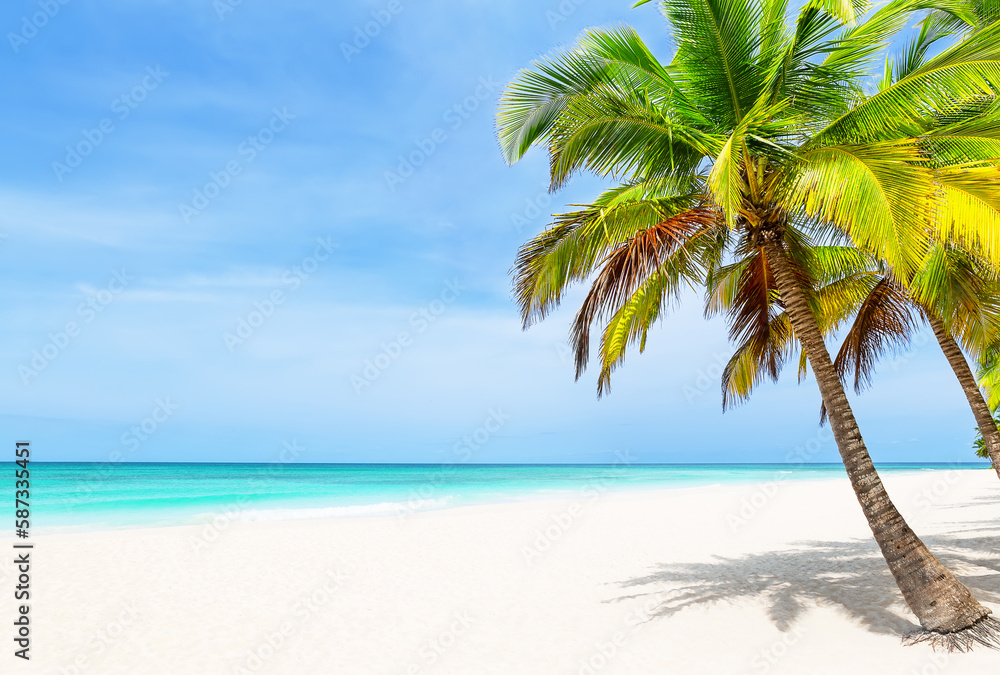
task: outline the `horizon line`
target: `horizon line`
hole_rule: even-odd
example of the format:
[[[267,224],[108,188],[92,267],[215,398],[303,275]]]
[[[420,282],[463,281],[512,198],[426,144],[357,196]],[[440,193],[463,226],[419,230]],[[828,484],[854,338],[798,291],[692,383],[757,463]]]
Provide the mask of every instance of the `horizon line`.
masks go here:
[[[166,464],[203,465],[264,465],[279,464],[289,466],[483,466],[614,466],[622,467],[635,466],[788,466],[792,467],[809,466],[834,466],[843,467],[842,461],[823,462],[572,462],[391,462],[283,462],[279,460],[263,461],[136,461],[129,462],[102,460],[31,460],[31,464],[103,464],[126,465],[162,465]],[[947,461],[873,462],[877,465],[892,466],[918,465],[965,466],[980,466],[986,468],[993,468],[989,461],[977,460],[968,461]],[[15,460],[7,460],[1,463],[14,464]]]

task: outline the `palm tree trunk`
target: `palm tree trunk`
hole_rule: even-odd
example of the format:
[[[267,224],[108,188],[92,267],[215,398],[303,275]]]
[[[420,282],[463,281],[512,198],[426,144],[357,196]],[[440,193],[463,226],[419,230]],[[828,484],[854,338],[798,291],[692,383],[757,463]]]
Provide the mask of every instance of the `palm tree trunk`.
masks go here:
[[[964,632],[972,637],[954,635],[941,643],[950,648],[969,648],[973,641],[992,646],[997,644],[994,630],[1000,625],[989,618],[990,611],[978,603],[967,588],[943,566],[909,527],[890,499],[873,464],[801,283],[800,276],[787,255],[778,233],[765,231],[761,244],[773,272],[777,287],[795,332],[809,359],[828,413],[833,433],[850,481],[877,543],[906,602],[926,631],[932,632],[929,639],[936,640],[933,634],[960,634]]]
[[[936,338],[959,381],[972,410],[994,468],[1000,477],[1000,434],[994,421],[988,404],[983,396],[972,371],[958,344],[947,330],[943,322],[936,316],[929,312],[925,312]]]

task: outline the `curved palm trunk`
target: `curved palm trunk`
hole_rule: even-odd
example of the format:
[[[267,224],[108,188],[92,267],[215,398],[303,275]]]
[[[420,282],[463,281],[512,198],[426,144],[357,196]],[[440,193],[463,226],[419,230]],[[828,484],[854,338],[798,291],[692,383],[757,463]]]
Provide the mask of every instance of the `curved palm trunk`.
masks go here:
[[[972,410],[994,468],[1000,477],[1000,434],[994,421],[988,404],[984,398],[971,369],[959,346],[938,317],[926,312],[928,319],[936,338],[959,381]]]
[[[773,271],[777,287],[796,334],[810,361],[828,414],[834,436],[852,486],[875,538],[905,601],[929,634],[919,639],[930,639],[952,649],[967,649],[975,642],[991,646],[1000,646],[996,636],[998,623],[989,618],[990,611],[978,603],[967,588],[943,566],[909,527],[890,499],[875,469],[797,273],[776,232],[763,232],[762,246]]]

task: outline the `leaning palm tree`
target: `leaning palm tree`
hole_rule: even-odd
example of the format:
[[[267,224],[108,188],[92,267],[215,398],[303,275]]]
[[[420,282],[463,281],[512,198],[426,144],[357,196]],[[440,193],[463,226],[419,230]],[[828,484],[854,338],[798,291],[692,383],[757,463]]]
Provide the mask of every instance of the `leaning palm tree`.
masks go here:
[[[919,638],[962,650],[976,643],[996,646],[1000,626],[915,535],[890,500],[869,455],[810,303],[811,279],[799,261],[811,245],[837,232],[909,279],[921,263],[927,224],[966,247],[982,246],[992,264],[1000,263],[1000,192],[995,155],[987,153],[982,137],[997,140],[997,134],[968,126],[996,120],[994,82],[1000,82],[1000,24],[976,31],[882,91],[869,95],[862,86],[875,57],[926,3],[896,0],[869,14],[855,15],[858,2],[811,0],[787,23],[788,3],[777,0],[668,0],[662,4],[678,49],[669,65],[660,62],[631,28],[587,31],[574,49],[534,63],[505,89],[497,116],[499,144],[511,164],[536,143],[549,148],[551,189],[558,189],[579,169],[614,178],[642,204],[636,218],[628,218],[612,190],[587,209],[566,216],[522,248],[515,266],[515,291],[526,326],[557,306],[567,285],[596,276],[573,326],[578,372],[586,366],[590,327],[597,320],[607,321],[601,343],[602,382],[634,342],[644,343],[648,327],[684,281],[702,282],[699,272],[720,263],[720,255],[757,255],[762,271],[771,278],[815,375],[851,485],[903,597],[926,631]],[[962,2],[944,8],[973,26]],[[927,152],[940,156],[929,166]]]
[[[986,459],[992,459],[986,447],[986,443],[982,434],[977,427],[978,436],[974,442],[973,445],[977,456]],[[1000,416],[994,416],[994,423],[1000,431]],[[996,465],[994,461],[994,468]]]
[[[976,360],[981,359],[997,335],[1000,324],[1000,296],[995,271],[964,251],[939,242],[932,250],[924,266],[907,289],[887,275],[879,285],[880,293],[865,304],[845,343],[844,358],[838,364],[845,374],[853,372],[856,389],[860,391],[871,379],[871,371],[882,347],[893,344],[898,337],[903,344],[908,338],[908,330],[896,331],[892,322],[885,324],[879,318],[886,316],[903,316],[909,308],[911,316],[922,318],[929,324],[965,395],[984,440],[984,447],[1000,477],[1000,435],[988,403],[965,356],[967,352]],[[885,327],[882,335],[874,341],[864,333]]]

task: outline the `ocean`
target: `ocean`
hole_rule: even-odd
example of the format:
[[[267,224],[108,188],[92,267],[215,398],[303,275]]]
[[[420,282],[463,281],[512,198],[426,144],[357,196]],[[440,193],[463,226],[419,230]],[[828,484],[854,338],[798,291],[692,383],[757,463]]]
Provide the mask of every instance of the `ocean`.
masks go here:
[[[31,525],[34,533],[208,523],[214,520],[249,521],[382,515],[403,517],[418,511],[477,504],[602,494],[609,491],[681,488],[790,479],[809,480],[846,476],[841,464],[637,464],[625,463],[596,465],[374,464],[350,464],[126,463],[33,463],[31,467]],[[881,464],[880,472],[984,468],[982,463],[960,464]]]

